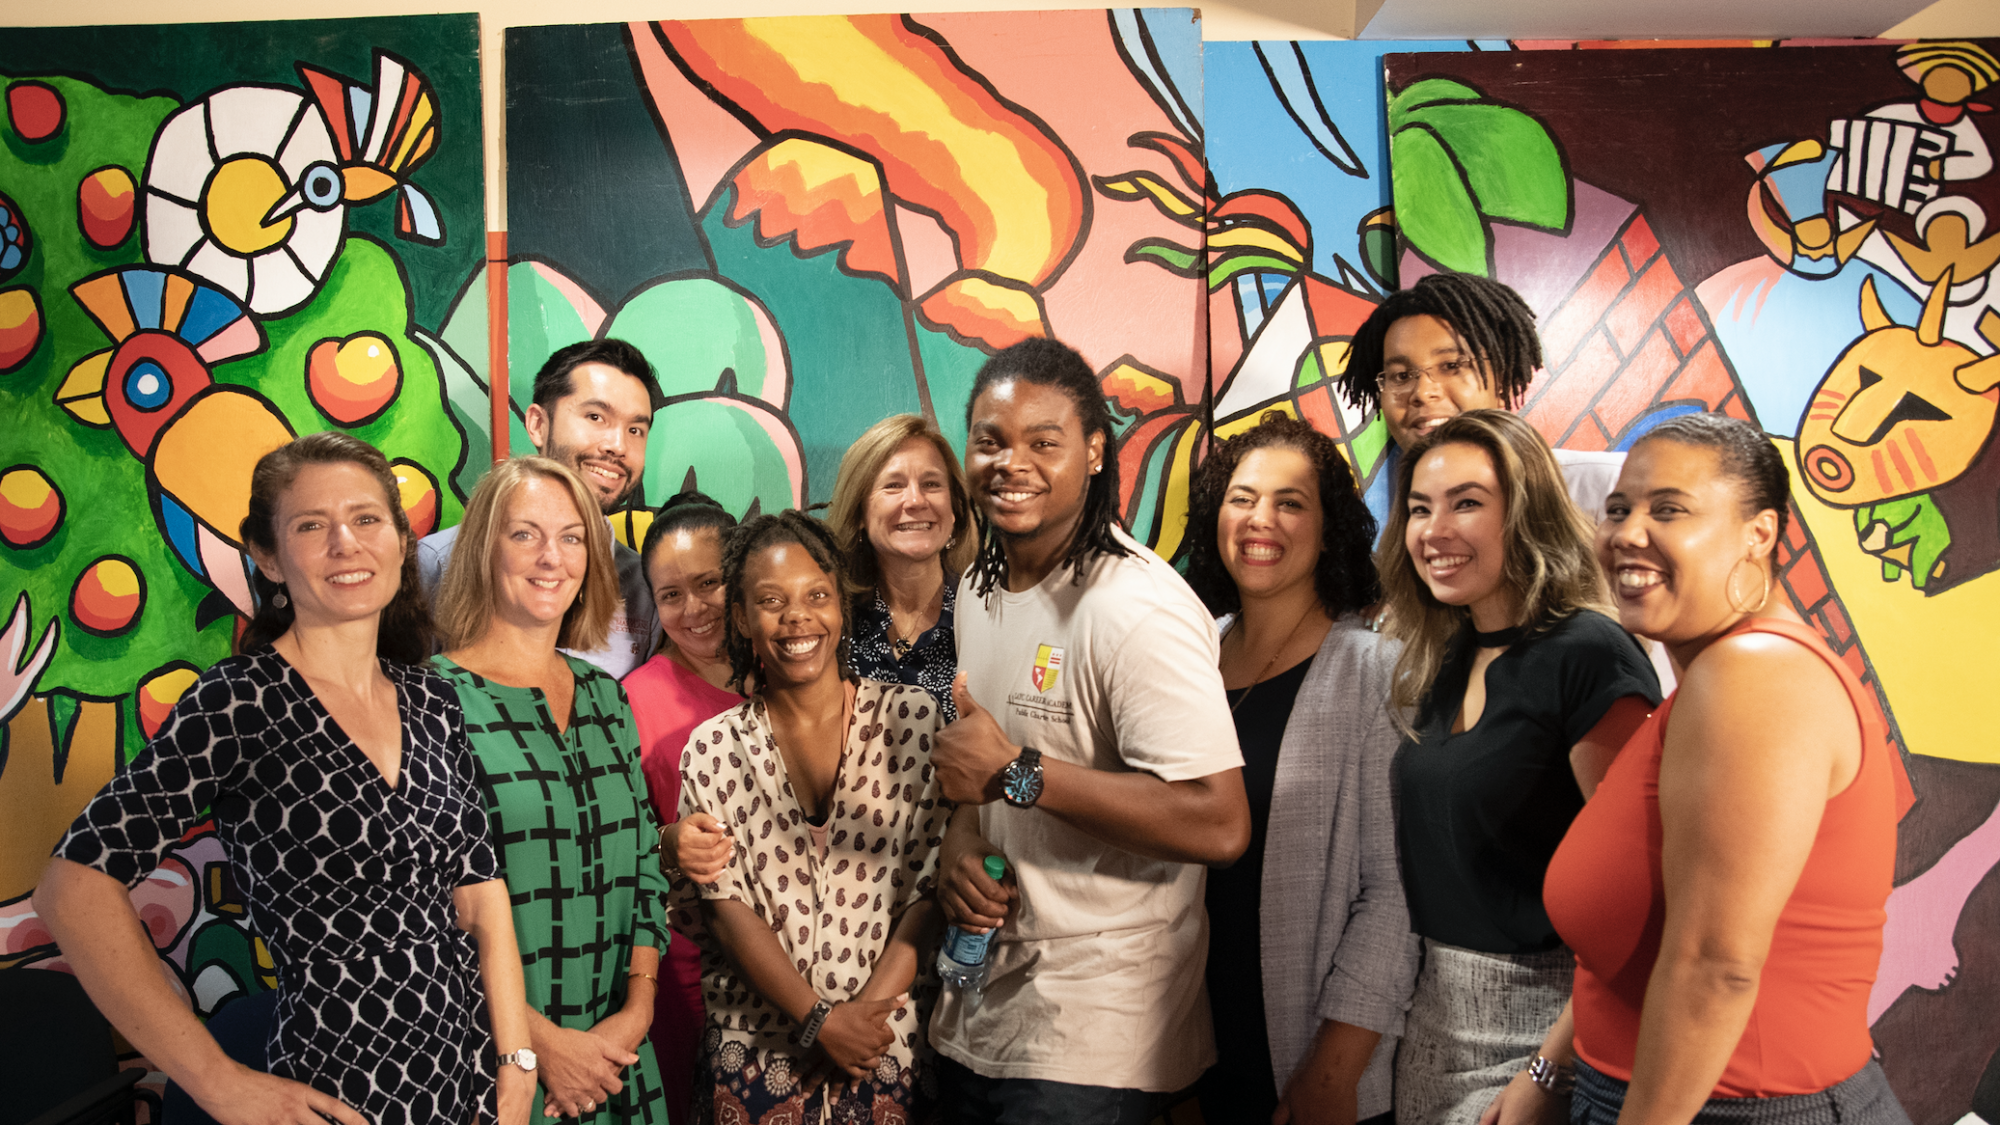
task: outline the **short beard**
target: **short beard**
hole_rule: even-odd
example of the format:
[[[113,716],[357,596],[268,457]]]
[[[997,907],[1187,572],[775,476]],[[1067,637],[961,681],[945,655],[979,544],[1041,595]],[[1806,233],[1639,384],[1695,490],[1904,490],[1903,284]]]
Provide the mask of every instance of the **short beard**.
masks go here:
[[[584,459],[576,455],[570,448],[552,440],[540,454],[564,465],[579,476],[592,496],[599,496],[598,491],[583,474],[581,464]],[[611,498],[599,500],[600,513],[607,516],[623,507],[639,484],[639,477],[633,476],[628,478],[624,488]]]

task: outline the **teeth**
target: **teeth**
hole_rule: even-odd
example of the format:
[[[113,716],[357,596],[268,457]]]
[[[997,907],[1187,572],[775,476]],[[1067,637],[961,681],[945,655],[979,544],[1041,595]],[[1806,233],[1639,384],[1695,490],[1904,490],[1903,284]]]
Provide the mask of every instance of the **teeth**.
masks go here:
[[[896,530],[907,532],[928,532],[936,526],[934,521],[930,522],[906,523],[897,525]]]
[[[1025,502],[1035,494],[1025,491],[1000,491],[995,494],[1002,500],[1008,502]]]
[[[1258,545],[1246,545],[1242,552],[1245,558],[1261,561],[1274,561],[1283,555],[1283,548],[1260,544]]]
[[[1636,590],[1649,588],[1660,584],[1663,580],[1663,576],[1655,571],[1635,569],[1620,569],[1617,574],[1617,580],[1620,587],[1624,589]]]
[[[1456,556],[1435,556],[1426,560],[1428,566],[1434,569],[1447,569],[1463,565],[1470,561],[1470,556],[1458,555]]]
[[[790,656],[802,656],[810,653],[816,649],[821,639],[817,637],[787,638],[781,641],[779,646],[782,652]]]
[[[693,626],[687,627],[685,631],[691,635],[701,636],[709,633],[713,631],[719,623],[718,621],[712,621],[698,626]]]
[[[352,572],[331,576],[326,580],[333,584],[344,585],[356,585],[368,581],[374,576],[374,572]]]
[[[586,471],[609,480],[622,479],[623,473],[597,463],[586,462],[582,465]]]
[[[552,591],[560,588],[562,583],[558,580],[548,579],[528,578],[529,583],[537,588]]]

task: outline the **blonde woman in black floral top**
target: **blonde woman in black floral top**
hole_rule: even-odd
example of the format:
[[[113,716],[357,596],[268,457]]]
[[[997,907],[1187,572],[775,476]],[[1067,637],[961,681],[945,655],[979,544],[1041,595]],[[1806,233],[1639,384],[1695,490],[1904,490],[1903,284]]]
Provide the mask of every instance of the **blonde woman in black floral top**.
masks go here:
[[[705,812],[727,827],[736,847],[727,868],[713,884],[677,886],[673,923],[701,947],[707,1020],[697,1077],[696,1120],[759,1123],[829,1119],[890,1125],[931,1119],[935,1090],[921,1018],[935,987],[923,955],[935,940],[934,878],[946,811],[929,761],[932,741],[941,724],[931,696],[919,689],[847,676],[839,562],[825,527],[799,512],[754,518],[737,531],[724,558],[729,654],[739,680],[754,674],[755,694],[742,705],[697,728],[682,759],[681,815]]]
[[[851,669],[859,676],[922,687],[931,694],[947,723],[957,718],[950,689],[957,667],[954,627],[955,589],[976,548],[967,490],[957,456],[935,425],[912,413],[889,417],[866,430],[843,457],[826,518],[841,549],[848,578],[860,589],[851,602]]]

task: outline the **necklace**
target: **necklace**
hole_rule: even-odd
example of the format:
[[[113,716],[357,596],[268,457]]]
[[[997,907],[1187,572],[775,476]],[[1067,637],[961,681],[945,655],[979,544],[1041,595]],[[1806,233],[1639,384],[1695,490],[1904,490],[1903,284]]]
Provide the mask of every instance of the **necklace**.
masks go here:
[[[924,608],[912,616],[912,626],[906,630],[897,619],[896,610],[889,605],[886,596],[881,599],[889,617],[888,640],[893,658],[899,662],[905,659],[913,649],[917,639],[921,638],[924,630],[918,626],[928,617],[934,624],[941,611],[943,596],[943,584],[926,604]]]
[[[1274,652],[1272,656],[1255,678],[1247,685],[1230,710],[1233,716],[1255,687],[1267,678],[1278,660],[1282,657],[1304,622],[1313,615],[1309,613],[1301,616],[1287,636],[1285,640]]]

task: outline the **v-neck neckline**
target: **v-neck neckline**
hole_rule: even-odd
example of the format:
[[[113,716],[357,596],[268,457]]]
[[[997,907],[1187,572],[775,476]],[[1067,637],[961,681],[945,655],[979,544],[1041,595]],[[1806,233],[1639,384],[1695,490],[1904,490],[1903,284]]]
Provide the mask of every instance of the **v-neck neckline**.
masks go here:
[[[765,739],[777,760],[784,787],[799,815],[800,823],[811,826],[810,818],[804,807],[802,797],[792,778],[789,763],[776,738],[776,728],[767,704],[760,694],[755,700],[755,707],[765,730]],[[831,825],[832,804],[841,787],[853,733],[858,718],[860,683],[853,684],[853,704],[844,706],[846,717],[836,768],[826,794],[826,824]]]
[[[383,657],[376,657],[376,667],[391,684],[396,700],[398,743],[397,780],[392,783],[382,769],[358,744],[331,713],[303,673],[273,646],[268,651],[282,666],[288,679],[295,680],[295,689],[302,689],[314,709],[326,724],[328,733],[360,761],[391,794],[402,794],[409,770],[408,738],[405,733],[406,698],[400,678],[390,673]]]
[[[575,665],[578,659],[560,651],[572,677],[571,703],[567,723],[558,726],[547,693],[540,687],[509,684],[474,671],[440,653],[434,659],[442,662],[451,668],[477,678],[482,684],[509,692],[529,694],[535,702],[540,716],[559,744],[568,747],[571,733],[575,729],[583,683],[587,675],[578,671]]]

